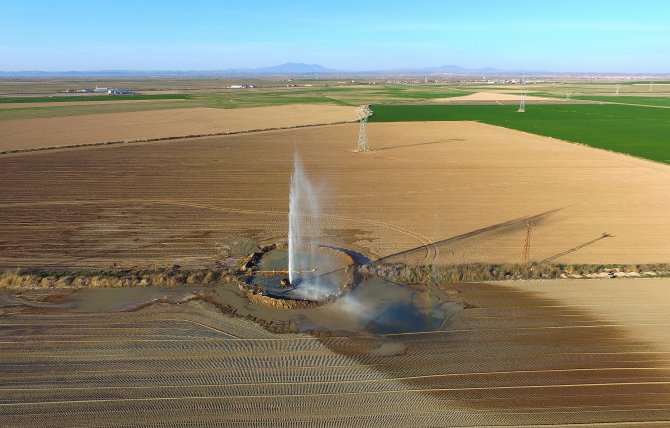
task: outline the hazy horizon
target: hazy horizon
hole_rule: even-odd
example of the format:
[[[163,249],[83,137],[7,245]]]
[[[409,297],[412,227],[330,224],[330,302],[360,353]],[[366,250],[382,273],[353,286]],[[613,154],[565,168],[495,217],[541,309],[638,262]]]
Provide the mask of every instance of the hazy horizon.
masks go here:
[[[474,1],[467,4],[439,2],[339,2],[335,5],[315,4],[301,0],[287,6],[266,1],[252,1],[241,4],[222,5],[214,1],[200,1],[187,4],[147,1],[136,4],[127,0],[113,3],[22,1],[7,0],[2,5],[3,25],[0,29],[0,71],[16,71],[169,70],[200,71],[266,67],[288,62],[318,64],[326,68],[347,71],[360,71],[431,67],[452,64],[469,69],[488,68],[552,72],[635,73],[663,74],[670,71],[670,56],[661,53],[670,51],[670,4],[662,1],[641,1],[633,8],[625,1],[566,1],[559,4],[547,1],[523,1],[504,6],[492,1]]]

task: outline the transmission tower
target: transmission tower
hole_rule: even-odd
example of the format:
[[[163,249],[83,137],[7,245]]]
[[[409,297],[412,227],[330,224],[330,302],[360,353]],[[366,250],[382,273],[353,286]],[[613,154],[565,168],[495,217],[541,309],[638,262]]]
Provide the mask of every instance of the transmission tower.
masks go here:
[[[518,112],[525,112],[525,99],[526,91],[522,90],[521,93],[521,99],[519,107]]]
[[[526,222],[526,227],[525,240],[523,250],[523,260],[524,264],[529,262],[530,248],[530,243],[532,228],[536,224],[528,220],[528,222]]]
[[[571,99],[571,97],[572,91],[568,91],[567,93],[566,91],[566,96],[565,101],[570,101]]]
[[[367,132],[367,123],[368,117],[372,115],[372,110],[370,110],[369,106],[360,106],[357,110],[360,125],[359,130],[359,136],[358,141],[357,152],[366,152],[370,151],[368,143]]]
[[[617,84],[616,87],[616,94],[614,94],[618,96],[619,95],[620,87],[622,85]]]
[[[652,82],[650,82],[649,89],[650,93],[653,89],[653,87],[654,83]]]

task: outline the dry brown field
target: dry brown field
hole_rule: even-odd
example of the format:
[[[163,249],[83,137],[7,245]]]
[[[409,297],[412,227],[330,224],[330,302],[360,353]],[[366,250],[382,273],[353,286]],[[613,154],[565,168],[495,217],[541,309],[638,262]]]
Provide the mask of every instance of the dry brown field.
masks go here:
[[[44,107],[71,106],[89,106],[115,104],[120,103],[121,105],[125,104],[148,103],[155,103],[156,101],[151,99],[145,100],[105,100],[104,95],[100,96],[100,101],[78,101],[56,102],[36,102],[24,103],[26,102],[18,103],[0,103],[0,110],[5,109],[35,108]]]
[[[666,317],[670,308],[670,279],[657,278],[638,281],[626,280],[614,280],[578,281],[566,280],[544,281],[521,281],[505,284],[525,292],[531,292],[538,297],[559,300],[564,307],[578,308],[587,311],[607,324],[620,327],[637,340],[653,344],[659,354],[670,353],[670,324]]]
[[[373,337],[316,337],[300,334],[274,335],[247,321],[227,317],[207,302],[193,301],[179,305],[158,304],[133,312],[75,312],[59,309],[24,310],[5,306],[0,322],[0,418],[5,426],[276,426],[391,427],[564,425],[663,426],[670,420],[670,364],[668,344],[667,304],[660,301],[658,291],[670,287],[668,279],[656,280],[579,280],[568,283],[482,284],[446,285],[443,291],[469,303],[469,308],[454,314],[442,331]],[[381,345],[404,349],[404,353],[378,353]],[[40,299],[54,291],[45,291],[26,297]]]
[[[599,424],[607,426],[666,425],[670,419],[670,329],[666,320],[668,279],[618,279],[482,284],[439,284],[425,294],[463,302],[465,308],[453,314],[437,331],[358,337],[325,337],[302,334],[275,335],[250,322],[226,316],[215,305],[199,300],[159,303],[126,313],[102,297],[87,307],[61,306],[78,290],[40,290],[13,292],[32,302],[33,307],[17,306],[15,298],[0,289],[0,426],[302,426],[365,427],[493,426]],[[374,259],[416,248],[424,263],[521,262],[527,229],[524,219],[532,219],[530,259],[572,263],[667,263],[670,231],[670,168],[660,164],[516,131],[470,122],[369,123],[370,153],[354,153],[359,128],[355,123],[188,139],[28,152],[0,156],[0,265],[51,268],[165,265],[209,265],[221,260],[221,246],[243,238],[266,244],[286,240],[288,193],[294,151],[298,151],[323,200],[324,243],[355,249]]]
[[[245,131],[343,122],[355,120],[357,116],[353,107],[302,104],[271,107],[256,107],[240,109],[191,108],[142,111],[10,120],[3,120],[0,129],[0,151],[5,151],[66,146],[117,141],[124,141]]]
[[[425,245],[425,261],[439,263],[488,262],[522,262],[526,231],[523,218],[533,217],[529,259],[569,263],[665,263],[670,252],[670,168],[661,164],[493,126],[469,122],[369,124],[371,153],[354,153],[358,126],[351,124],[170,141],[25,153],[0,157],[0,214],[3,220],[0,241],[1,266],[100,266],[156,263],[199,264],[215,261],[221,241],[243,237],[259,242],[275,242],[287,239],[288,188],[294,150],[299,151],[310,176],[321,185],[323,221],[327,227],[323,242],[354,248],[375,259]]]
[[[462,96],[446,98],[440,98],[432,99],[431,102],[438,103],[455,103],[475,101],[497,102],[498,101],[514,101],[518,102],[522,99],[520,93],[485,92],[478,92],[471,94]],[[526,95],[524,100],[531,101],[549,101],[554,102],[561,101],[553,98]]]

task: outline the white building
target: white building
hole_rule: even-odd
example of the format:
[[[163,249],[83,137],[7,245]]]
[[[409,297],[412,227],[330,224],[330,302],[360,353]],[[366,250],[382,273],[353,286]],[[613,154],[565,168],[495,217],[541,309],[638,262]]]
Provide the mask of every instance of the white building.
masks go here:
[[[112,88],[107,91],[108,95],[134,95],[135,91],[128,89],[122,89]]]

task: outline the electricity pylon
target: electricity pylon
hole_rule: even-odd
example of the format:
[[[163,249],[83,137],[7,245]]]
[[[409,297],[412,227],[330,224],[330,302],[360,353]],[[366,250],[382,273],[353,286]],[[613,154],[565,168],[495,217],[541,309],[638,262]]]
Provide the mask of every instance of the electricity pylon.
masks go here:
[[[521,93],[521,99],[519,107],[518,112],[525,112],[525,99],[526,91],[522,90]]]
[[[372,115],[372,110],[370,110],[369,106],[362,106],[357,109],[357,113],[359,117],[359,136],[358,141],[357,152],[366,152],[370,151],[368,143],[367,132],[367,121],[368,117]]]

